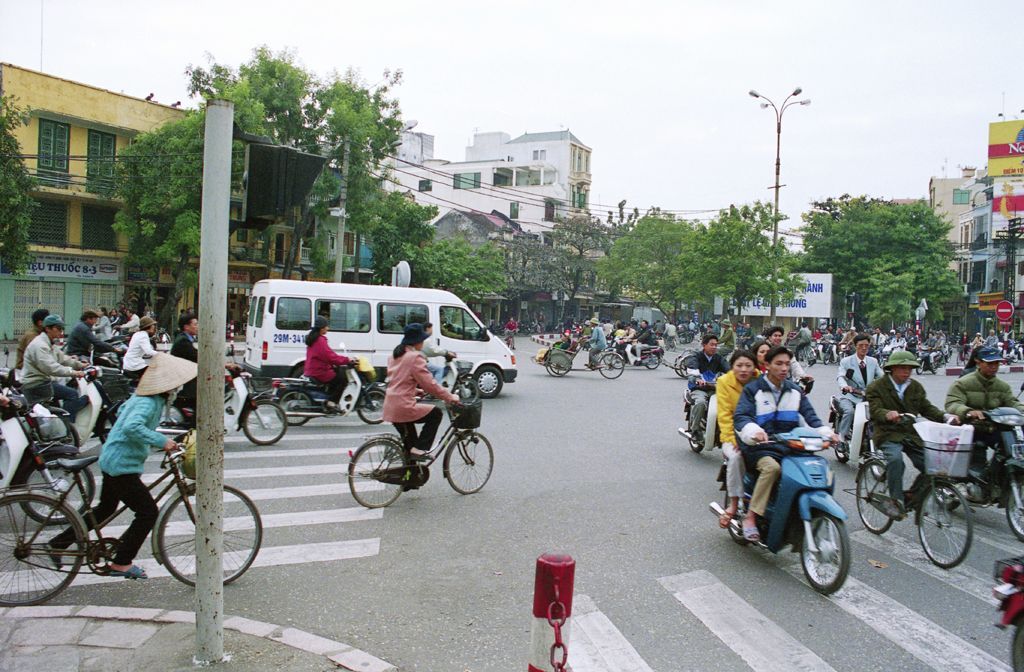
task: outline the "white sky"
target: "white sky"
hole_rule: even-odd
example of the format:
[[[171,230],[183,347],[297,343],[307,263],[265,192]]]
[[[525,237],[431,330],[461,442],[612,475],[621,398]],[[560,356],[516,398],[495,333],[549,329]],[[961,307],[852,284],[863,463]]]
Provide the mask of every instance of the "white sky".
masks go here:
[[[889,1],[812,1],[752,0],[613,2],[519,1],[506,3],[455,1],[311,2],[222,1],[0,0],[0,60],[35,69],[40,67],[40,8],[44,21],[42,64],[44,72],[142,97],[153,91],[160,102],[186,101],[184,69],[189,63],[204,64],[206,52],[222,63],[239,65],[257,44],[295,48],[303,65],[320,74],[355,66],[372,85],[386,68],[404,70],[404,82],[397,91],[405,118],[419,120],[417,130],[436,135],[435,157],[460,160],[474,130],[543,131],[567,127],[593,150],[593,203],[612,204],[623,198],[642,209],[653,203],[667,209],[704,209],[770,198],[774,174],[774,116],[746,94],[751,87],[779,102],[798,84],[814,103],[785,113],[782,147],[782,211],[795,220],[811,200],[846,193],[890,197],[923,197],[930,176],[957,175],[959,165],[985,166],[988,124],[1003,110],[1010,120],[1024,107],[1024,86],[1013,59],[1021,2],[1001,0],[975,4],[945,0]]]

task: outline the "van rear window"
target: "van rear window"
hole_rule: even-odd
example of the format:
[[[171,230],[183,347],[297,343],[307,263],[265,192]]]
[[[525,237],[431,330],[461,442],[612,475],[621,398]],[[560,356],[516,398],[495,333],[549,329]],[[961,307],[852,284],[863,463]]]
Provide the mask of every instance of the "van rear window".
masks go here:
[[[282,297],[277,301],[276,328],[280,330],[309,330],[311,326],[311,300],[304,298],[294,298]]]
[[[378,333],[403,333],[406,324],[417,323],[424,324],[430,320],[427,305],[415,304],[380,303],[378,307]]]
[[[362,301],[316,300],[316,314],[329,318],[329,331],[367,333],[370,329],[370,304]]]
[[[250,301],[248,312],[248,318],[247,323],[249,327],[255,326],[255,322],[258,303],[258,297],[253,297]]]
[[[256,311],[255,322],[254,326],[257,328],[261,328],[263,324],[266,299],[265,297],[260,297]]]

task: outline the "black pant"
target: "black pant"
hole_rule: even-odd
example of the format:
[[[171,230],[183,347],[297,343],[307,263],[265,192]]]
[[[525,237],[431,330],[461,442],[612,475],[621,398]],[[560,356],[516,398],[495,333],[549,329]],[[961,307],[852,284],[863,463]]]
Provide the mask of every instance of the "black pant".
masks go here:
[[[93,510],[96,522],[100,523],[115,512],[120,502],[124,502],[135,514],[133,521],[122,535],[113,562],[118,565],[130,565],[156,522],[158,508],[149,490],[143,483],[139,474],[131,474],[112,476],[104,473],[99,504]],[[74,528],[68,528],[50,541],[52,547],[60,549],[67,548],[74,540]],[[90,531],[93,527],[86,516],[87,527]]]
[[[343,392],[347,384],[347,377],[344,367],[334,367],[335,376],[329,380],[323,380],[317,379],[317,382],[326,386],[326,390],[329,400],[333,402],[338,403]]]
[[[414,422],[394,423],[395,426],[402,438],[404,446],[407,451],[412,448],[416,448],[424,452],[430,452],[439,426],[443,418],[443,414],[439,407],[435,407],[422,418]],[[424,424],[422,431],[417,435],[416,424]]]

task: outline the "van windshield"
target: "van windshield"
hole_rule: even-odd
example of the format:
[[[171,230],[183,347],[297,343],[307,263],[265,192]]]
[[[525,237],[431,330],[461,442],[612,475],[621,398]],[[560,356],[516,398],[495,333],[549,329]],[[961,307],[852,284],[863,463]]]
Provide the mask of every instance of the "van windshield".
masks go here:
[[[487,340],[481,335],[486,333],[484,329],[465,308],[450,306],[441,306],[440,311],[440,331],[442,336],[460,340]]]

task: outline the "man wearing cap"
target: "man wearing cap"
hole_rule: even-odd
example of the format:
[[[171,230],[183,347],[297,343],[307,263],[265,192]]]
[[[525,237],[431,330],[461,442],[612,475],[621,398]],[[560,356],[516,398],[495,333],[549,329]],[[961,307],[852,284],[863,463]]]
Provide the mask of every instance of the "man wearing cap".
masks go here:
[[[15,368],[20,371],[24,365],[24,355],[28,346],[37,336],[43,332],[43,322],[50,313],[48,309],[41,308],[34,311],[31,317],[32,321],[32,325],[20,338],[18,343],[16,363]]]
[[[599,325],[599,320],[591,317],[590,324],[592,328],[589,339],[589,361],[588,366],[593,369],[598,363],[598,359],[603,352],[607,349],[607,341],[604,331]]]
[[[150,359],[157,353],[150,340],[156,334],[157,323],[153,318],[146,316],[139,321],[139,329],[132,335],[123,363],[123,369],[126,374],[141,377],[145,372]]]
[[[49,315],[42,322],[42,332],[31,341],[25,351],[22,390],[28,402],[32,404],[51,399],[63,401],[63,407],[69,414],[69,419],[74,422],[77,412],[88,404],[88,399],[79,395],[78,390],[55,381],[60,378],[83,377],[87,365],[65,354],[54,343],[64,335],[64,323],[60,315]]]
[[[1009,385],[1004,381],[997,378],[998,368],[1003,359],[1001,352],[995,348],[983,347],[976,350],[977,370],[958,379],[950,389],[946,397],[945,408],[946,412],[955,415],[961,422],[974,421],[983,423],[975,427],[974,437],[975,441],[972,451],[969,472],[972,480],[983,481],[982,475],[986,466],[986,447],[997,443],[1001,437],[982,422],[985,418],[984,411],[1006,406],[1013,407],[1024,412],[1024,404],[1018,401]]]
[[[911,422],[902,422],[902,414],[909,413],[915,416],[919,415],[936,422],[949,421],[953,424],[960,424],[955,416],[947,415],[928,401],[924,387],[917,381],[911,378],[912,371],[920,367],[920,363],[911,352],[898,351],[893,353],[883,367],[887,374],[869,384],[866,389],[866,397],[869,404],[871,418],[874,424],[874,440],[887,457],[886,475],[890,494],[897,502],[905,505],[903,486],[904,465],[903,456],[904,452],[919,472],[924,472],[924,460],[923,445]],[[915,491],[920,475],[912,487],[911,492]]]
[[[75,325],[68,336],[65,350],[68,355],[89,357],[94,352],[119,352],[118,348],[105,342],[95,335],[93,330],[100,317],[98,313],[88,308],[81,315],[80,322]]]
[[[98,463],[103,477],[99,503],[93,510],[95,521],[102,521],[111,515],[122,501],[136,515],[120,538],[110,568],[110,575],[130,579],[148,579],[144,570],[132,562],[156,521],[158,509],[151,493],[141,479],[145,462],[153,449],[161,449],[170,454],[177,446],[175,441],[155,431],[166,405],[172,402],[178,390],[197,375],[197,364],[159,352],[149,360],[146,374],[131,397],[122,405],[115,423],[102,447]],[[61,551],[74,542],[76,528],[70,527],[49,541],[51,561],[59,567],[62,562]]]

